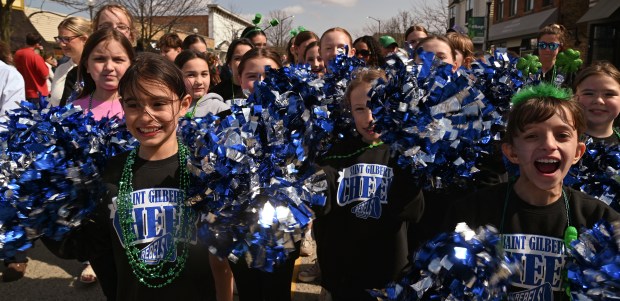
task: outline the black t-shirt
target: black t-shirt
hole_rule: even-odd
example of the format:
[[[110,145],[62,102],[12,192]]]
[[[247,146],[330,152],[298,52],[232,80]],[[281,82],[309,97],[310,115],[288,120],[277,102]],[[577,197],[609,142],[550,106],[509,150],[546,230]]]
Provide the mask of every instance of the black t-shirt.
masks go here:
[[[586,137],[591,138],[593,143],[602,143],[607,146],[612,146],[619,145],[620,143],[620,138],[618,134],[614,131],[610,136],[602,138],[598,138],[590,136]]]
[[[247,98],[243,93],[242,89],[240,86],[233,83],[232,79],[228,79],[222,81],[213,88],[211,92],[219,94],[225,101],[238,98]]]
[[[374,288],[383,288],[407,264],[407,221],[417,221],[423,212],[424,200],[418,184],[412,180],[410,172],[399,169],[390,159],[389,145],[382,145],[371,148],[359,139],[352,139],[342,143],[337,143],[329,156],[339,156],[332,159],[325,159],[322,167],[326,173],[328,181],[327,203],[325,207],[317,209],[317,217],[313,224],[313,229],[317,243],[317,253],[321,270],[321,285],[333,292]],[[348,157],[344,157],[361,149],[361,153]]]
[[[470,195],[454,204],[447,212],[444,231],[454,231],[454,226],[460,222],[466,222],[471,229],[486,225],[494,225],[503,235],[502,240],[504,249],[521,261],[523,270],[520,278],[514,280],[513,285],[510,290],[513,300],[569,300],[562,290],[562,271],[567,257],[563,240],[564,232],[567,227],[567,218],[565,202],[562,197],[554,203],[544,206],[533,206],[520,199],[508,183],[503,183]],[[620,215],[601,201],[568,187],[563,188],[568,199],[570,214],[570,224],[580,231],[582,227],[591,228],[598,220],[620,221]],[[502,213],[506,204],[505,217],[502,224]],[[528,295],[537,297],[533,299],[524,298]],[[510,193],[506,193],[510,186]]]
[[[116,265],[117,300],[210,300],[214,295],[214,285],[208,258],[209,251],[195,244],[196,236],[192,237],[185,266],[176,279],[164,287],[155,289],[149,288],[138,281],[131,267],[121,238],[122,234],[116,210],[116,199],[122,172],[128,153],[125,153],[111,159],[103,176],[104,182],[108,192],[97,209],[97,223],[107,225],[92,235],[101,240],[108,239],[111,250],[100,253],[99,260],[103,256],[108,259],[110,265]],[[175,245],[171,243],[176,234],[178,223],[175,206],[176,199],[180,191],[180,175],[178,154],[169,158],[156,161],[147,161],[136,156],[133,168],[133,191],[132,196],[134,225],[137,247],[140,251],[140,260],[146,263],[156,263],[166,258],[167,251],[176,246],[176,252],[169,261],[167,268],[178,264],[182,250],[182,242]],[[195,220],[191,228],[195,235]]]

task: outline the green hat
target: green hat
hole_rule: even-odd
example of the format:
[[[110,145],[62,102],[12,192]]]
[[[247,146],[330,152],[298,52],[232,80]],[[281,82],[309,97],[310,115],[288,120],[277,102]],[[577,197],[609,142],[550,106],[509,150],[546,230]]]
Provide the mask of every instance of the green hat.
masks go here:
[[[383,46],[381,47],[387,48],[394,44],[398,45],[395,39],[392,37],[388,35],[384,35],[379,38],[379,43]]]

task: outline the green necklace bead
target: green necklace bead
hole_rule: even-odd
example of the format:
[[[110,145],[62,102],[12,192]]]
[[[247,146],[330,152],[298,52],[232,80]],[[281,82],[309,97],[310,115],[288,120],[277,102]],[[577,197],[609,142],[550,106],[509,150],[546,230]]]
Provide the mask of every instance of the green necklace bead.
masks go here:
[[[177,199],[175,206],[178,223],[173,229],[175,246],[168,251],[159,263],[151,265],[147,264],[140,259],[140,250],[135,246],[136,236],[133,228],[134,222],[133,213],[133,203],[131,199],[133,176],[132,170],[139,147],[131,151],[125,163],[121,176],[117,201],[117,212],[122,232],[122,238],[128,260],[134,274],[141,283],[150,288],[160,288],[166,286],[176,279],[184,268],[188,257],[188,245],[191,239],[192,227],[195,222],[195,215],[192,209],[185,205],[186,194],[189,187],[189,172],[187,168],[188,149],[178,140],[178,153],[180,169],[180,195]],[[173,253],[181,245],[181,254],[177,256],[176,264],[169,267],[167,263],[172,259]]]

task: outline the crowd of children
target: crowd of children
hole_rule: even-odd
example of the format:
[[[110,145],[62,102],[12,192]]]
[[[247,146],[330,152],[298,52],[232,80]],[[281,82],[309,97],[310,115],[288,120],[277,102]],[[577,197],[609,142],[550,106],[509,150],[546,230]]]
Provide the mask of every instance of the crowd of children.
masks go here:
[[[103,174],[106,191],[89,222],[84,223],[79,235],[68,236],[78,248],[72,258],[88,260],[82,282],[99,282],[108,300],[159,298],[232,301],[234,280],[240,300],[291,300],[291,286],[295,261],[303,244],[299,241],[284,263],[268,273],[251,267],[244,257],[233,263],[209,253],[196,244],[196,215],[184,200],[191,180],[186,165],[188,149],[176,136],[179,117],[199,118],[211,114],[226,118],[235,99],[245,99],[254,92],[256,82],[265,79],[265,68],[280,69],[285,65],[308,65],[318,79],[333,71],[328,66],[340,53],[363,60],[367,67],[352,72],[341,105],[351,113],[354,135],[334,144],[328,154],[314,162],[327,176],[326,206],[314,207],[316,218],[311,225],[318,260],[312,270],[299,272],[303,281],[314,281],[320,275],[323,300],[375,300],[367,291],[386,287],[407,265],[415,248],[438,233],[452,231],[457,223],[465,221],[471,228],[491,224],[499,229],[502,248],[522,261],[523,273],[513,281],[509,298],[520,299],[535,291],[565,300],[563,270],[567,254],[564,240],[567,232],[593,226],[599,220],[620,221],[620,215],[606,204],[562,183],[572,165],[578,163],[586,151],[585,136],[610,146],[620,146],[620,132],[612,125],[620,112],[620,72],[610,63],[596,62],[574,75],[561,73],[555,63],[559,51],[568,48],[562,25],[551,25],[541,29],[538,45],[542,84],[521,89],[514,97],[500,151],[481,169],[484,178],[472,179],[476,191],[422,189],[426,186],[395,162],[391,147],[375,132],[373,115],[368,106],[373,85],[389,79],[383,70],[388,55],[413,56],[416,63],[424,63],[423,53],[430,52],[454,71],[468,72],[476,60],[472,40],[454,31],[444,36],[429,34],[423,26],[411,26],[406,32],[403,53],[388,35],[380,41],[369,35],[354,40],[347,30],[335,26],[319,36],[310,30],[297,33],[291,40],[286,63],[268,45],[267,36],[259,26],[248,27],[231,44],[220,69],[202,37],[192,34],[182,41],[176,34],[165,34],[158,43],[162,55],[148,53],[134,54],[135,32],[133,17],[123,6],[103,5],[89,28],[83,19],[69,17],[59,25],[57,41],[71,60],[58,67],[50,99],[52,105],[77,104],[96,119],[114,116],[122,118],[127,129],[140,143],[135,150],[112,158]],[[519,169],[510,181],[505,170],[494,165],[502,156]],[[575,96],[565,88],[574,85]]]

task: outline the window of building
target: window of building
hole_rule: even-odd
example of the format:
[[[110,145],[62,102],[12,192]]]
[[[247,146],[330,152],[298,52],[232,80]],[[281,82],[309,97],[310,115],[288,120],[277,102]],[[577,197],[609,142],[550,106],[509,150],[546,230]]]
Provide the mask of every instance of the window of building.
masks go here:
[[[465,16],[465,22],[468,23],[469,23],[470,18],[473,17],[473,0],[467,0],[467,4]]]
[[[534,7],[534,0],[526,0],[525,2],[524,11],[527,12],[532,11]]]
[[[503,19],[504,15],[504,0],[499,0],[497,6],[497,12],[496,16],[498,17],[495,19],[500,21]]]
[[[515,16],[517,13],[518,0],[510,0],[510,5],[509,16]]]
[[[451,6],[450,8],[449,6],[449,28],[452,28],[455,24],[456,10],[455,6]]]

